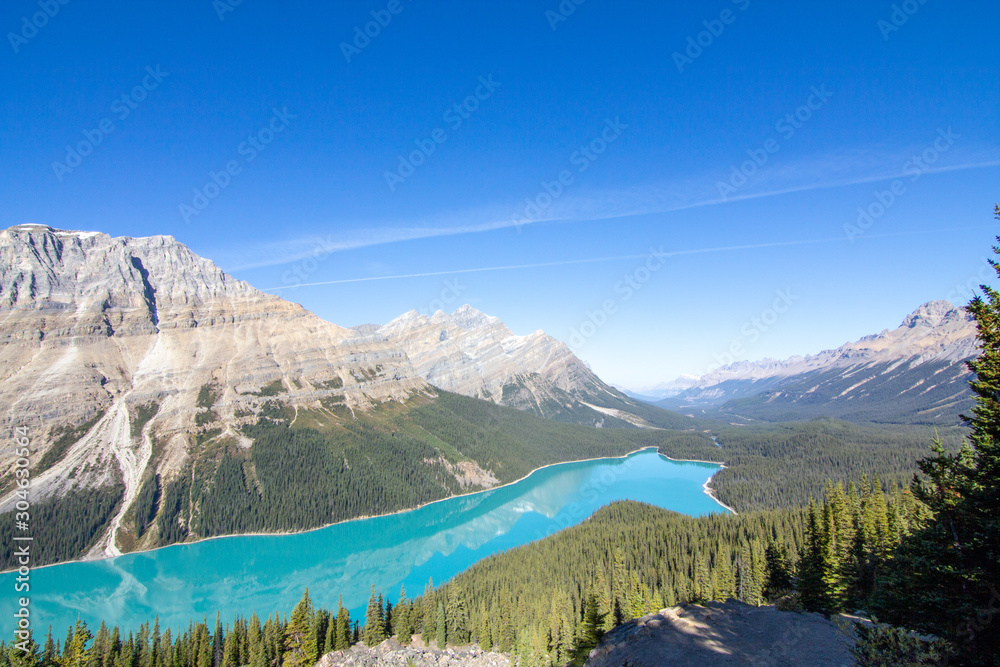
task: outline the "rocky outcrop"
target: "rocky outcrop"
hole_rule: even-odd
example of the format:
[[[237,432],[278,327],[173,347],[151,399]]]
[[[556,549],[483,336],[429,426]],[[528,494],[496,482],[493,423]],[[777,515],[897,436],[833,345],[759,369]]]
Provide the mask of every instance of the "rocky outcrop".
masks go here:
[[[691,604],[664,610],[629,622],[609,632],[591,653],[586,663],[587,667],[651,667],[663,665],[697,665],[701,667],[719,667],[733,665],[762,665],[796,667],[846,667],[853,664],[850,649],[853,643],[849,620],[845,618],[828,619],[819,614],[778,611],[772,606],[755,607],[733,600],[724,603],[711,602],[703,606]]]
[[[440,650],[427,648],[405,647],[394,639],[388,639],[378,646],[369,648],[359,644],[347,650],[332,652],[322,656],[316,667],[346,667],[350,666],[365,667],[451,667],[507,667],[512,664],[509,655],[484,651],[475,646]]]

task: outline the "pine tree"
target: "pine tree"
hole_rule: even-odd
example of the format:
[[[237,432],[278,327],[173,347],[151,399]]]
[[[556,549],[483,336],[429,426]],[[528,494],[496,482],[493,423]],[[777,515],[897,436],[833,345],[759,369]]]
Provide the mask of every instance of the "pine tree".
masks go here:
[[[42,667],[55,667],[58,663],[58,656],[52,634],[52,628],[49,624],[48,629],[47,636],[41,661]]]
[[[233,633],[229,633],[225,638],[223,648],[223,654],[221,663],[222,667],[237,667],[241,664],[238,660],[238,650],[236,638]]]
[[[107,660],[110,653],[110,633],[105,623],[102,621],[95,636],[94,641],[88,654],[86,665],[89,667],[103,667]]]
[[[619,625],[625,621],[625,609],[627,605],[627,583],[628,579],[627,570],[624,553],[620,546],[616,546],[613,557],[612,571],[613,575],[612,582],[612,611],[615,626]]]
[[[337,621],[336,617],[331,615],[328,621],[326,635],[324,641],[325,651],[328,652],[335,651],[337,642]]]
[[[384,601],[383,630],[384,634],[387,638],[393,636],[395,633],[393,622],[394,607],[386,597]],[[381,604],[383,600],[381,594],[379,598]]]
[[[338,609],[336,623],[335,642],[334,646],[335,650],[347,650],[351,645],[351,621],[349,611],[343,607],[342,598],[338,598]]]
[[[85,667],[87,662],[88,644],[93,637],[92,633],[88,630],[85,622],[78,619],[71,632],[63,649],[63,654],[61,663],[63,667]]]
[[[446,617],[446,640],[449,645],[463,645],[469,643],[469,621],[467,609],[465,605],[464,597],[460,588],[457,584],[453,584],[448,587]]]
[[[711,583],[710,571],[704,554],[699,553],[695,559],[693,577],[693,601],[700,603],[710,600],[714,592]],[[620,624],[620,621],[616,621],[615,625]]]
[[[154,618],[154,626],[151,632],[151,637],[149,659],[149,663],[150,667],[159,667],[161,647],[161,635],[158,614]],[[95,638],[95,643],[98,641]]]
[[[446,637],[446,623],[445,606],[440,600],[437,604],[435,627],[435,638],[437,649],[443,649],[447,646]]]
[[[989,627],[1000,599],[1000,291],[981,284],[982,295],[974,296],[967,309],[975,319],[981,354],[967,364],[975,378],[969,383],[976,398],[972,416],[962,418],[969,422],[971,432],[962,450],[954,455],[946,451],[938,439],[932,444],[932,455],[918,464],[926,480],[914,480],[913,494],[928,507],[933,516],[904,539],[876,595],[876,608],[884,619],[943,637],[954,644],[961,660],[971,664],[1000,664],[1000,633]],[[1000,278],[1000,263],[991,258],[990,263]],[[993,246],[993,253],[1000,256],[1000,246]],[[1000,220],[1000,204],[993,211]]]
[[[366,623],[364,631],[364,642],[367,646],[372,647],[376,646],[386,639],[384,624],[384,612],[382,606],[382,596],[376,593],[374,584],[371,589],[371,593],[367,609],[366,618]]]
[[[586,656],[598,643],[603,633],[601,629],[602,621],[600,615],[598,597],[591,591],[586,596],[583,602],[582,617],[576,632],[575,651],[577,661]]]
[[[283,632],[284,642],[284,650],[280,654],[283,667],[306,667],[314,663],[310,658],[308,639],[311,628],[314,611],[309,594],[308,588],[306,588],[303,596],[293,609],[291,617]]]
[[[598,606],[598,614],[601,620],[601,633],[606,632],[611,630],[615,625],[615,620],[613,610],[613,600],[603,565],[599,564],[597,569],[596,594],[596,598]]]
[[[210,637],[208,632],[206,623],[202,623],[198,625],[198,642],[197,659],[194,667],[212,667],[213,655],[213,651]]]
[[[790,591],[792,587],[792,570],[785,547],[773,541],[766,549],[765,558],[765,579],[764,596],[769,601],[777,599]]]
[[[410,605],[407,600],[405,586],[401,586],[400,597],[394,611],[397,640],[402,644],[407,645],[411,643],[412,639],[412,622],[410,610]]]
[[[428,584],[425,587],[423,598],[423,624],[421,632],[421,640],[427,646],[436,636],[437,604],[435,598],[433,586],[433,581],[429,580]]]
[[[325,651],[328,620],[328,612],[322,609],[314,612],[309,632],[306,639],[306,652],[308,659],[308,664],[312,665],[316,663]]]
[[[804,550],[799,562],[798,590],[800,594],[804,608],[809,611],[821,611],[826,609],[828,600],[824,567],[825,563],[824,555],[825,541],[821,516],[814,500],[810,498],[807,514],[806,539]]]
[[[11,646],[7,647],[0,643],[0,661],[4,661],[12,667],[39,667],[42,661],[42,654],[38,645],[34,640],[32,631],[29,627],[27,638],[20,638],[16,634]]]
[[[490,615],[487,609],[485,601],[481,601],[476,616],[476,628],[475,637],[476,641],[483,650],[490,651],[493,647],[493,632],[490,621]]]
[[[221,621],[221,614],[217,612],[215,628],[212,638],[213,667],[221,667],[224,651],[224,633]]]

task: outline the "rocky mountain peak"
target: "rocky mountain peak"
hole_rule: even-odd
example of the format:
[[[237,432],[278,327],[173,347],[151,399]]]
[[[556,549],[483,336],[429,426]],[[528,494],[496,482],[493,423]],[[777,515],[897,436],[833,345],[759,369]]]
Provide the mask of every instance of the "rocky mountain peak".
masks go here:
[[[456,309],[451,315],[450,319],[465,330],[470,331],[481,327],[494,325],[500,322],[499,318],[487,315],[470,305],[466,304]]]
[[[959,308],[944,300],[934,300],[921,305],[903,320],[900,327],[905,328],[926,327],[930,328],[938,326],[946,320],[968,320],[970,316],[966,313],[964,308]]]

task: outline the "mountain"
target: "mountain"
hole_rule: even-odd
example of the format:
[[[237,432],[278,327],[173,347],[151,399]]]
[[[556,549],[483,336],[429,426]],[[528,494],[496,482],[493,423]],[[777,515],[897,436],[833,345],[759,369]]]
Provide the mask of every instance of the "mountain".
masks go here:
[[[781,421],[827,416],[857,421],[941,424],[956,424],[958,414],[971,409],[972,401],[967,382],[971,376],[964,362],[977,354],[976,328],[970,313],[943,300],[922,304],[897,327],[814,355],[797,356],[781,361],[737,362],[694,380],[682,378],[677,381],[675,394],[655,403],[659,406],[684,412],[711,410],[725,414],[772,421]]]
[[[230,276],[171,237],[113,238],[103,233],[66,231],[38,225],[19,225],[0,233],[0,427],[28,427],[31,449],[32,500],[37,512],[48,512],[50,529],[72,530],[93,557],[192,537],[257,529],[298,529],[349,517],[395,510],[474,488],[483,488],[527,474],[526,466],[626,450],[661,436],[646,433],[599,438],[594,428],[686,425],[688,420],[635,401],[603,383],[562,344],[541,332],[516,337],[503,323],[468,306],[426,317],[411,311],[383,326],[341,327]],[[12,452],[0,459],[0,512],[9,512],[17,499]],[[577,425],[569,438],[531,414]],[[316,465],[290,476],[293,449]],[[318,474],[322,467],[344,487],[330,492]],[[287,499],[274,498],[282,484],[292,485]],[[562,443],[579,442],[576,452]]]
[[[355,329],[362,340],[375,344],[386,344],[405,353],[416,374],[434,387],[531,412],[550,419],[601,426],[677,427],[682,424],[666,412],[650,409],[642,401],[634,400],[601,380],[563,344],[540,330],[525,336],[514,335],[498,318],[485,314],[465,304],[450,315],[439,311],[429,316],[410,311],[382,326],[364,325]]]

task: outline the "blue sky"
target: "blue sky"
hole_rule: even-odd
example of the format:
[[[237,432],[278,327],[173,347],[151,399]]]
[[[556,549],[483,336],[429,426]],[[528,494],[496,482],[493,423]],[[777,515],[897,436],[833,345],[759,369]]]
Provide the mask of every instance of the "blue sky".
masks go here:
[[[991,210],[1000,197],[1000,56],[995,37],[1000,8],[996,2],[817,3],[716,0],[712,2],[432,2],[425,0],[266,3],[259,0],[187,0],[171,3],[12,0],[0,7],[0,110],[1,225],[31,222],[124,235],[170,234],[259,288],[271,289],[340,325],[386,321],[404,312],[472,304],[524,334],[541,328],[567,343],[607,381],[645,387],[734,358],[757,359],[818,351],[897,324],[915,306],[932,299],[966,300],[997,229]]]

